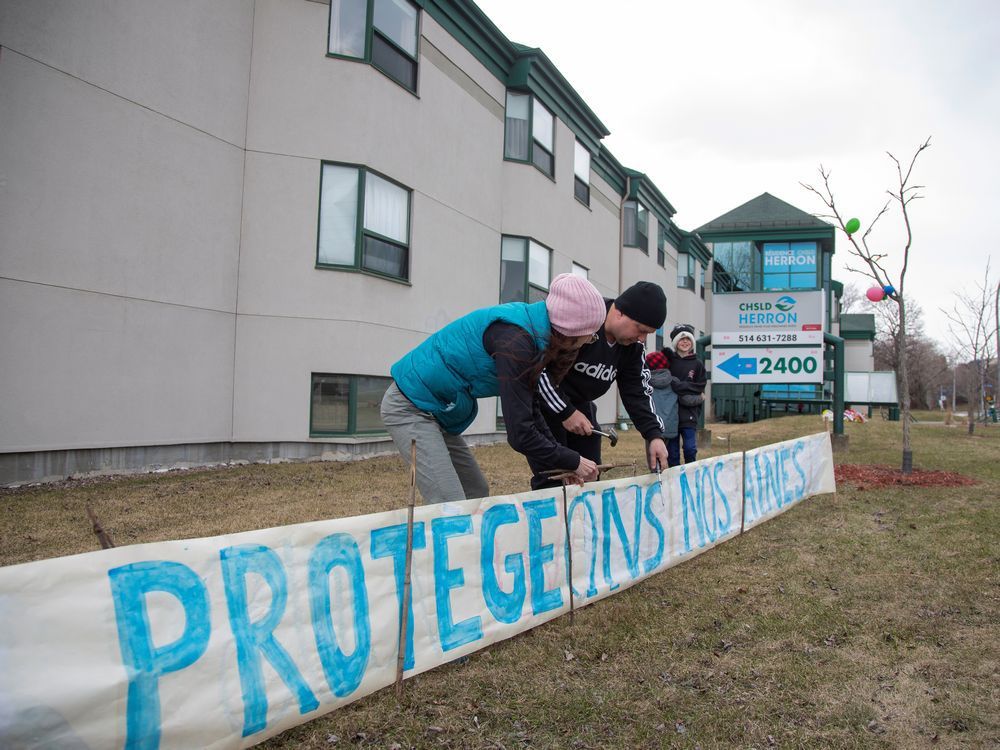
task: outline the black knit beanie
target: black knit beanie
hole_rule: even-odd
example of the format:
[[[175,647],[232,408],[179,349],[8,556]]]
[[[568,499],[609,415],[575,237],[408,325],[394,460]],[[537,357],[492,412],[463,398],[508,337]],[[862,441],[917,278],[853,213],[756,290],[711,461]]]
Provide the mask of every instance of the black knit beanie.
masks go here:
[[[630,287],[620,294],[614,303],[617,310],[638,323],[654,329],[659,329],[664,323],[666,316],[666,298],[663,289],[657,284],[646,281],[640,281]]]

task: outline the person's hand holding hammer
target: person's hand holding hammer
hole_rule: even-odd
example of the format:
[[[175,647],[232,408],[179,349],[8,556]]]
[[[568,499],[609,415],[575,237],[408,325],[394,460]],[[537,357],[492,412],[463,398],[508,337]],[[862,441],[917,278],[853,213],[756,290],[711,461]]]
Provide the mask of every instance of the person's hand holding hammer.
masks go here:
[[[575,410],[561,423],[567,432],[579,435],[586,436],[592,433],[593,426],[587,417],[580,410]]]

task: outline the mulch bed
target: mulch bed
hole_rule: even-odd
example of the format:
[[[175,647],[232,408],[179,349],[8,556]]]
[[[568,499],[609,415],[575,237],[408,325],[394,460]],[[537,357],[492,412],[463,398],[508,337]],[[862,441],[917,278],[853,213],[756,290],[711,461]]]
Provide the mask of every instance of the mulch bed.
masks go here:
[[[975,480],[957,473],[942,471],[913,469],[910,474],[904,475],[899,468],[882,465],[840,464],[835,466],[835,477],[837,482],[850,482],[856,484],[859,488],[880,487],[896,485],[917,486],[961,486],[978,484]]]

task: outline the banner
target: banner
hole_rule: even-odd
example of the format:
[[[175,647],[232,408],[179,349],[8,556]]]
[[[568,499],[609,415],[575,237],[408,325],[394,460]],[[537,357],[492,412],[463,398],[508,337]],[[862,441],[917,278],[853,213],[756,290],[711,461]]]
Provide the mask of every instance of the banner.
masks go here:
[[[834,491],[830,442],[826,433],[745,453],[711,458],[656,474],[560,489],[417,507],[414,513],[410,607],[403,613],[407,525],[406,509],[223,536],[132,546],[0,568],[0,743],[1,747],[137,748],[246,747],[394,683],[402,616],[407,618],[405,676],[412,676],[553,619],[575,607],[592,603],[723,542],[810,495]]]

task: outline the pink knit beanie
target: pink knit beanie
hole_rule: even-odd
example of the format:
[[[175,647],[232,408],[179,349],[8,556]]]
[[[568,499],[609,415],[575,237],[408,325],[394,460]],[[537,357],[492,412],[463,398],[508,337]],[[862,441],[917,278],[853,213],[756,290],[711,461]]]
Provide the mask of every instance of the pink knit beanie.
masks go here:
[[[583,277],[567,273],[558,276],[551,282],[548,295],[545,301],[551,326],[555,330],[567,336],[573,337],[591,334],[600,329],[604,322],[607,314],[607,308],[603,297],[593,284]]]

